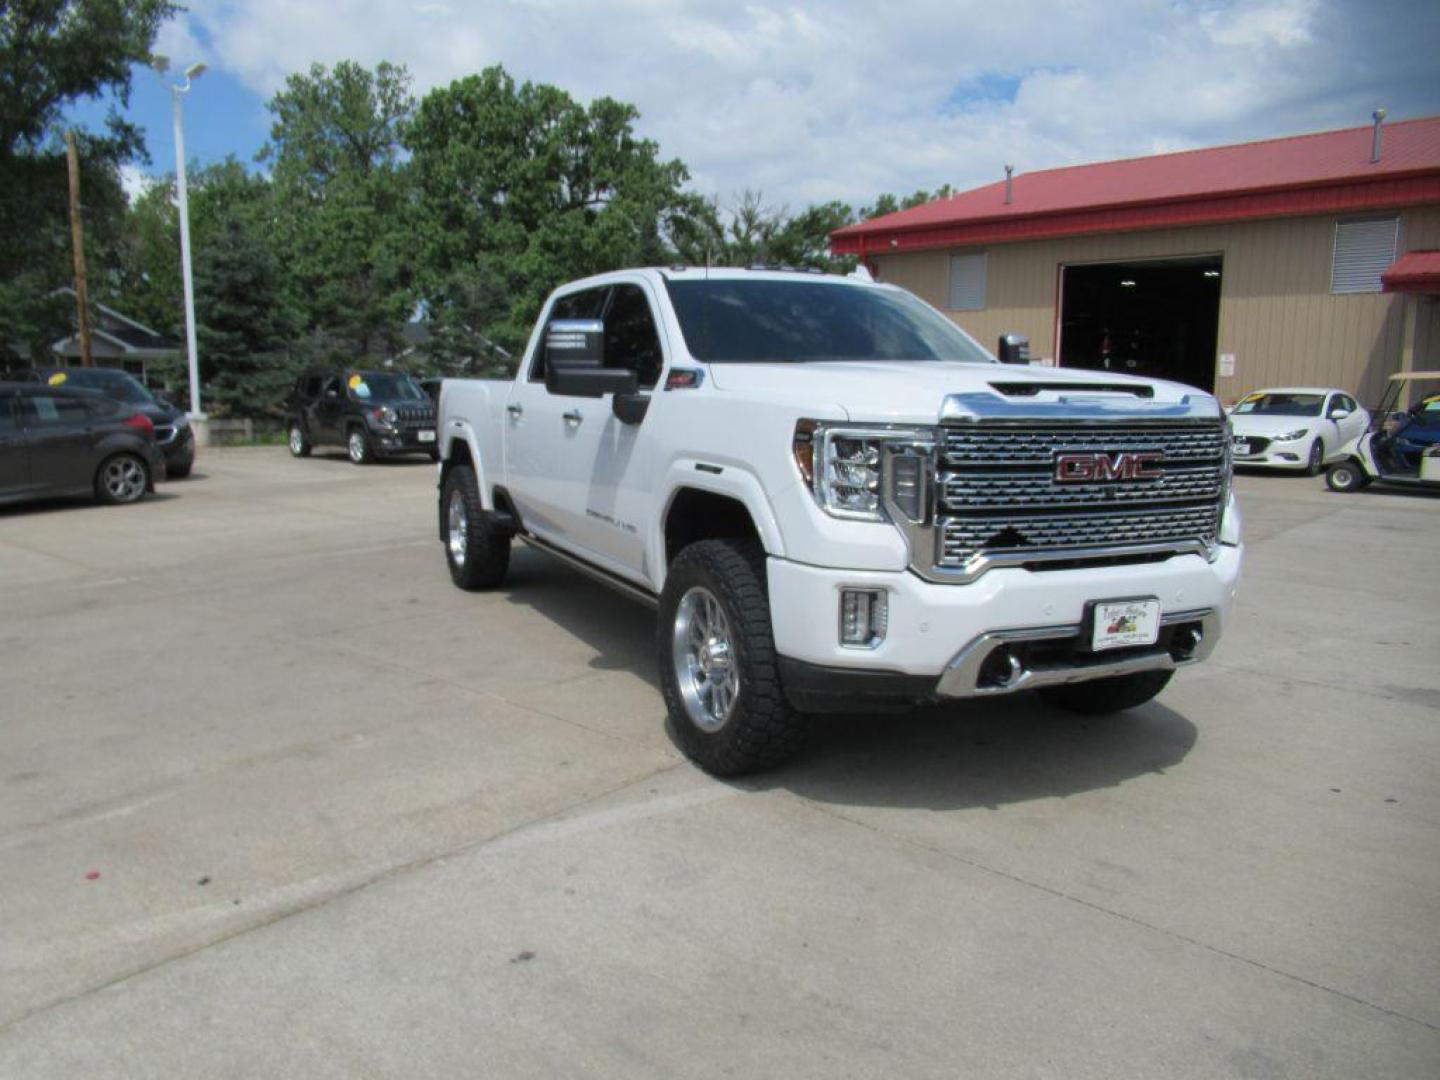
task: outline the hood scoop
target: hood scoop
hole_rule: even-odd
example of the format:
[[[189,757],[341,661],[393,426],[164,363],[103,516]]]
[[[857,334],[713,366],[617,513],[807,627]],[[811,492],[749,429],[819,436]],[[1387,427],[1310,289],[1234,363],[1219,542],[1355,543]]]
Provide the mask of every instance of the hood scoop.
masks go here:
[[[1090,383],[1030,381],[989,382],[992,389],[1008,397],[1035,397],[1044,392],[1092,395],[1097,394],[1122,394],[1144,399],[1154,398],[1154,388],[1146,384]]]

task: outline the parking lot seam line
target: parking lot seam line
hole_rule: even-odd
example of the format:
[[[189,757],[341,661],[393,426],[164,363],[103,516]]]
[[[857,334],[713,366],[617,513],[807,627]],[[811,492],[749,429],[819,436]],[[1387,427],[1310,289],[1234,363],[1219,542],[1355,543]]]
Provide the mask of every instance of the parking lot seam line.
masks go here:
[[[654,780],[688,763],[678,759],[638,776],[628,778],[610,787],[481,839],[386,868],[360,881],[280,910],[262,920],[117,975],[104,981],[44,1003],[6,1020],[0,1020],[0,1037],[37,1016],[120,986],[127,982],[206,951],[357,894],[392,879],[423,870],[432,865],[482,850],[519,832],[562,819],[574,811]]]
[[[792,795],[805,806],[825,815],[980,871],[1050,895],[1058,899],[1076,904],[1102,914],[1288,980],[1433,1031],[1440,1032],[1440,1025],[1395,1010],[1349,993],[1152,923],[1133,915],[1111,909],[1095,902],[905,835],[848,816],[834,809],[816,804]]]

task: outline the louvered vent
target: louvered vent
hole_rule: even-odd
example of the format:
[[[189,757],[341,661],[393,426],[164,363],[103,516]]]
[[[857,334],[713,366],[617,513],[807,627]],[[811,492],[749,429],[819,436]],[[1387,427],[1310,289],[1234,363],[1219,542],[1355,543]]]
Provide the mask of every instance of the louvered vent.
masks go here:
[[[950,263],[949,302],[948,309],[954,311],[977,311],[986,309],[986,254],[952,255]]]
[[[1398,232],[1398,218],[1380,220],[1338,222],[1336,226],[1332,267],[1331,293],[1336,294],[1381,292],[1381,275],[1395,260]]]

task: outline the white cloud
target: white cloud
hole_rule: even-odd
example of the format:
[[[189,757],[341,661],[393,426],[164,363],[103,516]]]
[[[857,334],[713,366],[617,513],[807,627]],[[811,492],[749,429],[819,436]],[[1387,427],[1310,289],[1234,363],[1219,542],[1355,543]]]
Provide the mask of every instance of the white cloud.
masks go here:
[[[525,3],[423,1],[409,6],[365,0],[195,0],[179,27],[218,65],[267,98],[292,71],[345,59],[404,62],[420,92],[499,61],[519,78],[554,82],[584,101],[603,93],[638,105],[642,131],[691,167],[696,189],[725,196],[742,188],[763,188],[769,203],[798,205],[816,199],[870,200],[878,193],[950,184],[966,187],[1000,178],[1003,162],[1015,161],[1018,171],[1367,122],[1369,110],[1383,100],[1394,117],[1440,111],[1440,25],[1433,2],[1320,3],[1316,0],[1070,0],[1062,4],[1033,0],[926,0],[887,6],[869,0],[708,2],[704,0],[531,0]]]
[[[131,164],[122,164],[119,168],[119,177],[122,189],[127,200],[132,204],[155,182],[155,178],[147,174],[138,166]]]

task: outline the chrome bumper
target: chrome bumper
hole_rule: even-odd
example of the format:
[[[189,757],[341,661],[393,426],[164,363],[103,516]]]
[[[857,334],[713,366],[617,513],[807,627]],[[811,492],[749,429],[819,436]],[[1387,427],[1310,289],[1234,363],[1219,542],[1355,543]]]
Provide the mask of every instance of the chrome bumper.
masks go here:
[[[934,690],[940,698],[969,698],[990,696],[1149,671],[1168,671],[1207,659],[1219,638],[1219,616],[1211,609],[1167,613],[1161,617],[1161,628],[1182,628],[1191,631],[1182,642],[1135,651],[1128,650],[1107,660],[1104,653],[1081,654],[1067,659],[1031,663],[1025,658],[1023,645],[1078,639],[1083,627],[1070,625],[995,631],[981,635],[962,648],[948,664]]]

